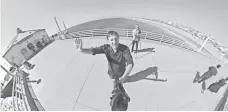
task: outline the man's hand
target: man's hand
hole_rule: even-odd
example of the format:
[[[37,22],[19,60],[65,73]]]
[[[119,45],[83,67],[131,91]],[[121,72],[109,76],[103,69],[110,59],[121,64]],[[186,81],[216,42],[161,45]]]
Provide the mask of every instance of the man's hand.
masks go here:
[[[120,82],[124,83],[128,82],[128,80],[129,76],[128,76],[130,73],[133,67],[133,64],[129,64],[126,66],[126,70],[123,75],[120,79]]]
[[[81,51],[82,47],[82,39],[78,38],[75,39],[76,49],[79,51]]]
[[[124,76],[120,78],[120,83],[122,83],[122,84],[126,82],[127,82],[127,77],[129,76]]]

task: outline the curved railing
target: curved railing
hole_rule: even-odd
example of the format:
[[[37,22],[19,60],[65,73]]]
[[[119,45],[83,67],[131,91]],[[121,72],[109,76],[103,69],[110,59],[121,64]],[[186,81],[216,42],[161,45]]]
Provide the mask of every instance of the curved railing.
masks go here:
[[[113,30],[118,32],[122,39],[123,39],[122,37],[126,38],[124,39],[130,39],[133,37],[132,32],[133,29],[129,29],[113,28],[107,28],[105,29],[96,29],[84,30],[80,31],[72,32],[59,33],[54,36],[55,40],[62,40],[76,38],[82,38],[91,37],[91,38],[95,37],[106,36],[108,31]],[[183,40],[179,38],[171,37],[162,34],[146,31],[143,30],[140,36],[141,36],[142,39],[145,40],[160,44],[164,45],[181,49],[187,51],[194,52],[201,55],[206,56],[206,57],[214,59],[215,58],[209,55],[197,52],[197,51],[190,46]]]
[[[223,45],[215,39],[210,37],[212,36],[210,35],[208,35],[201,32],[197,30],[190,27],[187,27],[183,25],[177,23],[164,21],[157,19],[142,18],[138,17],[130,17],[130,19],[139,19],[149,21],[156,22],[170,26],[172,26],[173,27],[181,30],[188,33],[194,37],[197,37],[199,40],[204,41],[208,41],[208,43],[214,47],[216,51],[218,51],[222,56],[226,58],[226,61],[228,60],[228,47],[227,47]],[[224,62],[226,63],[228,62]]]
[[[30,98],[30,103],[31,101],[30,106],[31,107],[32,107],[34,108],[30,110],[41,111],[45,111],[45,110],[38,99],[35,93],[31,84],[32,83],[26,83],[28,84],[24,86],[27,86],[24,88],[28,88],[28,92],[30,92],[26,94],[28,95],[27,98],[29,95]],[[29,80],[29,78],[25,79],[28,80]]]
[[[62,40],[75,38],[88,37],[93,37],[106,36],[108,31],[113,30],[118,32],[121,37],[132,37],[132,30],[134,29],[125,29],[113,28],[109,28],[107,29],[96,29],[86,30],[74,32],[69,32],[64,35],[66,36],[62,36],[60,33],[57,37],[57,38],[55,37],[56,40]],[[194,52],[195,50],[193,49],[185,43],[186,42],[182,40],[177,38],[170,37],[160,34],[146,31],[142,31],[141,35],[141,39],[142,38],[146,40],[151,40],[158,43],[170,45],[182,48],[183,49]],[[69,34],[70,36],[66,35]]]
[[[14,75],[10,75],[12,76],[11,82],[9,83],[12,83],[12,88],[6,88],[8,89],[12,89],[12,93],[6,96],[5,99],[10,98],[10,104],[7,105],[6,109],[4,109],[2,110],[9,111],[42,111],[46,110],[44,109],[39,101],[36,96],[31,85],[27,80],[30,78],[26,77],[29,75],[23,71],[16,71],[18,72]]]
[[[26,99],[28,98],[25,96],[24,83],[21,76],[19,75],[14,75],[12,80],[13,80],[12,96],[13,98],[13,106],[15,111],[25,111],[29,110],[29,108],[26,103],[27,103]]]

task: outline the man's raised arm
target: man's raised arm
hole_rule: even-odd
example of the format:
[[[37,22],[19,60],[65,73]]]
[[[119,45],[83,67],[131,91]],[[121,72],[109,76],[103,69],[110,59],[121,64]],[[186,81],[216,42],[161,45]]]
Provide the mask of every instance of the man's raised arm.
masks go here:
[[[77,39],[75,40],[76,48],[77,50],[85,54],[89,54],[93,55],[98,54],[102,54],[106,52],[104,52],[105,46],[104,45],[100,46],[101,47],[91,48],[83,48],[83,44],[82,39]]]
[[[83,48],[83,44],[82,39],[77,39],[75,40],[76,48],[77,50],[85,54],[91,54],[92,56],[93,53],[92,48]]]

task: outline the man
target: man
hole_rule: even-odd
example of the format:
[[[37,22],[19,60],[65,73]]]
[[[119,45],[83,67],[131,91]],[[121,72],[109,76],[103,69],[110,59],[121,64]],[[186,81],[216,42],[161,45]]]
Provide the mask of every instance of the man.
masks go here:
[[[83,53],[88,54],[96,55],[97,54],[105,54],[108,61],[108,73],[110,77],[110,78],[114,79],[116,78],[120,78],[120,83],[122,83],[126,82],[127,79],[134,65],[132,57],[130,51],[128,47],[124,45],[119,43],[119,35],[117,32],[113,31],[109,31],[107,36],[108,44],[101,45],[100,47],[92,48],[83,48],[82,46],[83,44],[81,39],[76,39],[75,43],[78,50]],[[119,103],[120,106],[110,105],[116,109],[113,110],[120,110],[124,109],[125,110],[127,108],[125,104]],[[127,101],[128,102],[130,98],[129,97],[125,91],[123,91],[124,96],[123,96]],[[113,91],[116,91],[117,87],[116,89],[115,87]],[[123,88],[122,84],[119,86]]]
[[[140,30],[139,25],[136,24],[135,28],[136,27],[133,31],[133,36],[132,47],[131,52],[135,51],[134,50],[134,46],[136,43],[136,49],[135,53],[137,53],[138,49],[138,44],[140,40],[141,28]]]
[[[114,79],[115,77],[120,78],[120,82],[124,83],[130,73],[134,65],[134,63],[132,57],[132,56],[128,47],[124,45],[119,43],[119,35],[117,32],[113,31],[109,31],[107,36],[108,44],[101,45],[100,47],[92,48],[83,48],[82,46],[83,44],[81,39],[76,39],[75,41],[77,49],[81,52],[87,54],[95,55],[98,54],[105,54],[108,61],[108,73],[110,77],[110,78]]]
[[[213,66],[209,67],[209,70],[205,72],[202,76],[200,76],[200,72],[197,71],[197,73],[193,82],[194,83],[198,82],[199,83],[203,82],[202,85],[202,93],[206,88],[206,86],[205,81],[213,76],[216,76],[218,72],[217,69],[218,69],[222,66],[219,64],[215,67]]]

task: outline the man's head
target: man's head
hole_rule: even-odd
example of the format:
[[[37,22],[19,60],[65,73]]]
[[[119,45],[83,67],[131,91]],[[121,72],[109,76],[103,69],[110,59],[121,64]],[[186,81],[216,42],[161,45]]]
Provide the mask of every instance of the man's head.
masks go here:
[[[226,77],[225,79],[227,82],[228,78],[228,77]]]
[[[137,23],[135,26],[136,29],[139,29],[139,25]]]
[[[109,31],[107,37],[107,41],[108,39],[109,43],[113,49],[117,49],[117,48],[119,44],[119,34],[115,31]]]
[[[219,64],[215,67],[218,69],[222,66]]]

